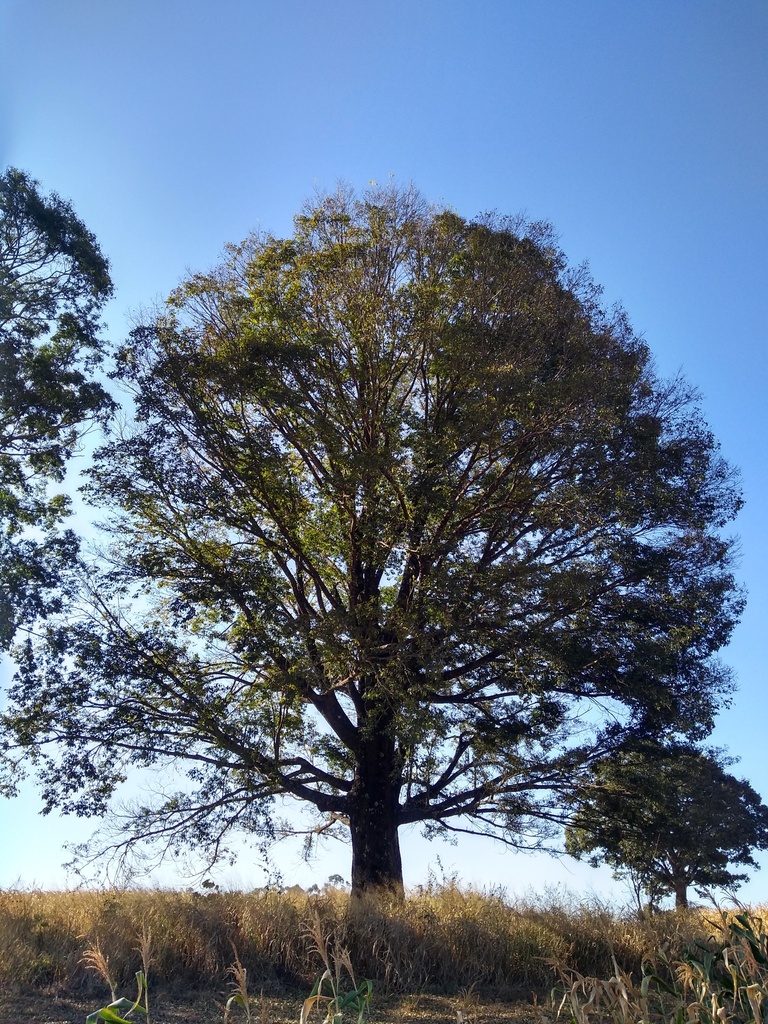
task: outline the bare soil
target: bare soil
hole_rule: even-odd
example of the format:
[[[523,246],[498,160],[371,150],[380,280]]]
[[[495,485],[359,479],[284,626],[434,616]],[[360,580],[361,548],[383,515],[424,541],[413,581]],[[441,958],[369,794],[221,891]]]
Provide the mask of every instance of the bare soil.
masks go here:
[[[498,1024],[503,1021],[518,1024],[541,1024],[541,1017],[532,1005],[519,1002],[484,1002],[470,993],[453,997],[422,995],[373,999],[369,1020],[373,1024],[455,1024],[458,1010],[462,1011],[468,1024]],[[68,996],[18,995],[0,993],[0,1024],[84,1024],[86,1016],[99,1006],[92,1001]],[[223,995],[215,992],[201,992],[187,999],[158,993],[150,1007],[152,1024],[223,1024]],[[302,994],[264,997],[262,1007],[256,997],[252,1018],[255,1024],[297,1024],[301,1008]],[[241,1011],[233,1010],[230,1024],[238,1024],[246,1018]],[[324,1016],[315,1012],[309,1019],[319,1024]]]

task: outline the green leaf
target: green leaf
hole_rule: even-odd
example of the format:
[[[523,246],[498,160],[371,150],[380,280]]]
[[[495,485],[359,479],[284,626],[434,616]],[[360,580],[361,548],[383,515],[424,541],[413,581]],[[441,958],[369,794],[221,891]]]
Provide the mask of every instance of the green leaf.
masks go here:
[[[122,998],[99,1010],[95,1011],[86,1018],[86,1024],[97,1024],[98,1021],[105,1021],[111,1024],[133,1024],[129,1021],[115,1012],[117,1010],[126,1010],[130,1013],[137,1009],[142,1012],[146,1013],[143,1007],[137,1006],[137,1004],[126,998]]]

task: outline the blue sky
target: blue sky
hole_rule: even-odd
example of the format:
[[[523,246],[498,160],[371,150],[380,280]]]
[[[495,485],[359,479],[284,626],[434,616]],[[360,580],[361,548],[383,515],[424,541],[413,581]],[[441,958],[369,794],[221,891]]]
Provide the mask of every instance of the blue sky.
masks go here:
[[[728,459],[741,468],[747,504],[735,528],[741,538],[740,577],[749,591],[748,609],[724,657],[737,671],[740,689],[713,737],[742,759],[738,768],[768,800],[768,723],[763,646],[768,616],[767,448],[768,308],[765,299],[768,202],[768,5],[762,0],[379,0],[162,0],[0,0],[0,164],[20,167],[71,200],[111,260],[117,295],[109,309],[109,335],[120,340],[132,310],[164,297],[186,272],[214,264],[224,245],[258,228],[287,234],[294,214],[313,190],[333,188],[340,178],[362,188],[371,180],[413,181],[427,197],[469,216],[491,209],[551,220],[572,263],[587,260],[609,303],[621,301],[666,375],[681,370],[703,394],[703,409]],[[486,844],[432,845],[406,838],[406,881],[421,882],[436,857],[467,881],[498,882],[515,890],[558,883],[610,891],[609,873],[549,859],[501,855]],[[63,885],[61,843],[88,835],[87,823],[38,817],[34,791],[26,789],[21,799],[0,804],[0,884]],[[348,878],[348,853],[342,849],[308,869],[288,850],[275,856],[289,880],[323,880],[335,870]],[[234,885],[258,882],[245,856],[228,878]],[[767,898],[768,870],[742,891],[752,900]]]

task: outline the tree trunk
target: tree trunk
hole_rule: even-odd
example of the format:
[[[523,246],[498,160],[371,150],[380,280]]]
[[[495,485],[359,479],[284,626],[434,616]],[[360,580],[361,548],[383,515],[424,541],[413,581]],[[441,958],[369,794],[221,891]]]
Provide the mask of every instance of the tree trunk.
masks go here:
[[[353,895],[372,889],[387,889],[397,894],[403,894],[403,882],[398,827],[400,780],[399,766],[394,739],[380,728],[374,735],[362,738],[350,803],[349,823],[352,847],[352,863],[351,886]]]
[[[674,883],[675,905],[676,909],[684,909],[688,908],[687,887],[687,883],[685,879],[675,878]]]

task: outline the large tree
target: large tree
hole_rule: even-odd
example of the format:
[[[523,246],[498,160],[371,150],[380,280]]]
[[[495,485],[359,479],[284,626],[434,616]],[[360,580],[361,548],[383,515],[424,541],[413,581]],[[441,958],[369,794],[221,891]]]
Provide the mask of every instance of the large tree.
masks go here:
[[[112,290],[107,263],[96,241],[69,204],[55,194],[43,195],[39,183],[12,167],[0,175],[0,649],[9,643],[19,622],[60,606],[62,573],[77,551],[75,534],[60,527],[70,507],[64,495],[49,493],[48,484],[62,481],[66,467],[87,427],[106,414],[112,403],[93,375],[102,352],[99,330],[99,315]]]
[[[214,272],[190,276],[158,314],[136,329],[120,353],[118,377],[132,397],[135,421],[98,452],[88,494],[107,516],[111,545],[84,581],[81,611],[49,629],[45,644],[26,643],[4,727],[39,763],[46,805],[84,813],[102,812],[126,765],[178,764],[190,769],[187,786],[158,805],[138,808],[127,824],[126,843],[148,838],[216,847],[228,829],[269,830],[269,806],[279,794],[297,798],[318,812],[313,827],[343,829],[352,839],[352,889],[402,883],[398,828],[420,822],[431,832],[481,832],[518,845],[527,822],[554,815],[559,793],[580,769],[630,731],[706,732],[730,679],[712,655],[727,641],[741,604],[729,567],[730,548],[719,532],[739,507],[739,493],[685,382],[657,380],[646,348],[620,311],[605,312],[586,272],[569,270],[546,227],[488,217],[472,221],[427,206],[414,191],[388,188],[357,197],[343,191],[321,199],[296,218],[293,238],[255,236],[232,248]]]
[[[577,858],[587,857],[593,864],[608,863],[619,876],[629,874],[642,888],[653,903],[663,896],[674,895],[676,907],[687,907],[689,886],[737,888],[748,876],[734,871],[728,865],[758,866],[751,853],[768,848],[768,809],[749,783],[726,772],[727,761],[715,751],[704,751],[690,744],[644,741],[614,754],[594,765],[586,786],[575,793],[576,811],[566,833],[566,849]]]

